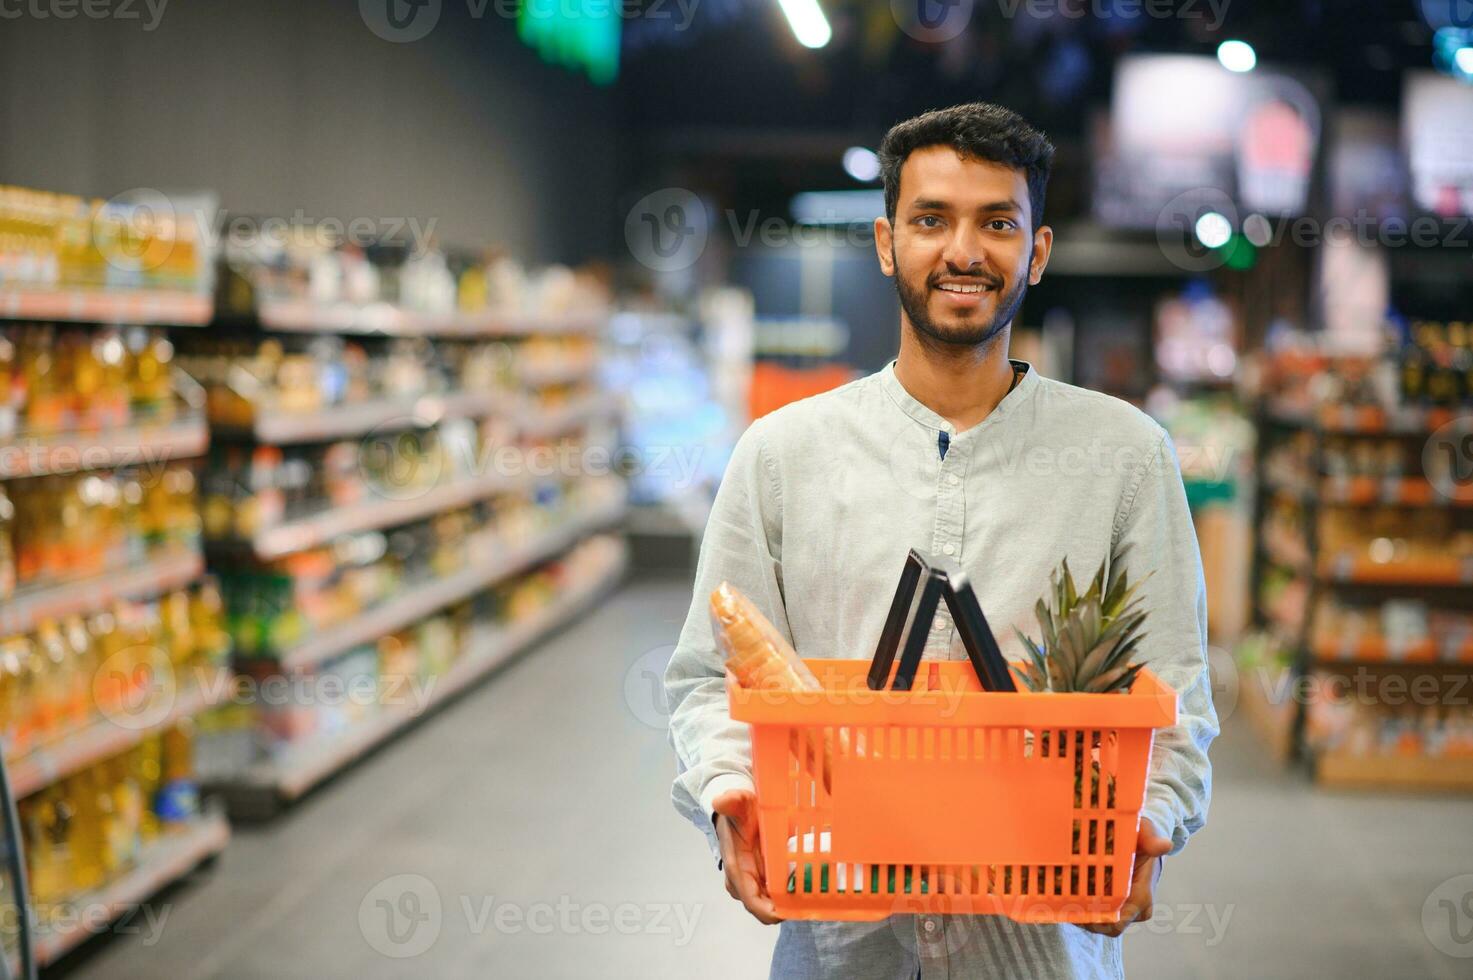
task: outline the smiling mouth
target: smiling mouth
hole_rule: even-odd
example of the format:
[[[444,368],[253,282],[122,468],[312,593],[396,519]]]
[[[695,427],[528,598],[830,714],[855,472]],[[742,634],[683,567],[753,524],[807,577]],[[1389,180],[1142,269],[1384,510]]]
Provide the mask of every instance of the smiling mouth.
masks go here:
[[[989,283],[976,282],[964,284],[960,283],[939,283],[934,288],[943,291],[961,294],[976,294],[993,291],[998,287]]]

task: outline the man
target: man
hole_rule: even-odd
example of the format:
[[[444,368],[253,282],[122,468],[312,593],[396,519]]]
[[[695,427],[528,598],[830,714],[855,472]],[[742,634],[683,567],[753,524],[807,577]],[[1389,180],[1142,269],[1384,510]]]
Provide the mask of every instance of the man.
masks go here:
[[[1120,934],[1130,922],[1148,918],[1164,855],[1177,852],[1204,822],[1210,793],[1209,744],[1217,733],[1205,657],[1205,594],[1200,559],[1173,447],[1160,426],[1120,400],[1037,376],[1028,364],[1007,359],[1010,329],[1027,290],[1045,271],[1054,235],[1041,219],[1054,147],[1016,114],[994,105],[973,104],[932,112],[894,126],[880,147],[887,214],[875,223],[877,253],[883,273],[895,278],[902,309],[899,357],[881,372],[779,410],[755,422],[740,439],[716,498],[701,552],[693,601],[666,676],[672,739],[682,766],[673,793],[676,806],[707,834],[720,859],[730,893],[764,924],[779,921],[761,873],[748,731],[729,717],[721,663],[708,622],[708,595],[724,579],[749,596],[804,657],[869,658],[875,646],[908,548],[915,547],[957,562],[967,571],[1008,659],[1023,659],[1014,626],[1036,635],[1033,607],[1061,558],[1085,575],[1107,560],[1140,581],[1149,634],[1135,654],[1179,693],[1179,724],[1157,735],[1130,893],[1119,925],[1022,925],[999,916],[896,916],[881,924],[784,921],[773,958],[773,978],[1120,977]],[[957,659],[965,656],[943,607],[927,637],[927,657]],[[965,822],[965,812],[935,816]]]

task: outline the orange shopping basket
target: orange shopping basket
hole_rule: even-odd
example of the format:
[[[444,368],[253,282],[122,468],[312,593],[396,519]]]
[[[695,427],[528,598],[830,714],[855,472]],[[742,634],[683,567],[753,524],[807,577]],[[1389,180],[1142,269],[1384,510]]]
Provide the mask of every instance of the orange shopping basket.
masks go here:
[[[730,715],[751,725],[754,774],[767,887],[779,915],[791,919],[876,920],[895,914],[1002,914],[1023,922],[1114,922],[1129,891],[1140,811],[1144,798],[1154,730],[1176,723],[1176,693],[1145,669],[1127,694],[1035,693],[983,689],[983,660],[1001,657],[965,579],[954,569],[928,580],[899,670],[917,673],[887,690],[870,689],[870,663],[860,660],[806,660],[822,685],[819,691],[744,689],[727,673]],[[945,596],[973,661],[930,661],[915,668],[939,595]],[[904,578],[875,658],[886,674],[911,604]]]

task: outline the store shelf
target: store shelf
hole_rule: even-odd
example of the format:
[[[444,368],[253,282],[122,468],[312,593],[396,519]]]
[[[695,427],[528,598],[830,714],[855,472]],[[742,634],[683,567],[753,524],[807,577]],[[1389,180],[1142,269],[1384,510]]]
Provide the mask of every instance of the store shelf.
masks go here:
[[[46,587],[24,590],[0,605],[0,635],[32,632],[41,620],[99,611],[121,599],[136,599],[184,587],[196,579],[203,573],[203,558],[197,550],[182,550],[159,555],[138,564],[102,574]]]
[[[248,813],[270,813],[273,801],[298,797],[436,707],[460,693],[500,665],[580,614],[623,576],[628,558],[622,541],[605,569],[566,591],[538,613],[488,638],[479,648],[466,651],[433,685],[430,696],[420,703],[391,706],[345,731],[304,741],[276,759],[253,766],[238,783],[225,788],[227,797],[238,807],[254,799],[254,805],[246,804]]]
[[[267,301],[260,305],[257,316],[263,328],[283,332],[336,333],[397,336],[422,336],[448,338],[590,333],[601,329],[608,319],[607,312],[598,312],[552,315],[536,315],[498,312],[429,314],[410,311],[386,303],[321,305],[305,301]]]
[[[1473,507],[1473,486],[1453,488],[1451,496],[1441,493],[1423,477],[1379,478],[1372,477],[1326,477],[1320,483],[1317,494],[1311,485],[1266,474],[1263,482],[1268,488],[1306,501],[1315,496],[1323,504],[1346,506]]]
[[[556,555],[587,534],[617,522],[624,514],[625,504],[622,497],[615,503],[602,506],[562,526],[542,532],[530,541],[499,556],[494,561],[477,564],[429,583],[410,588],[392,599],[374,606],[347,622],[319,631],[296,645],[280,652],[276,659],[284,670],[301,670],[411,624],[439,610],[476,594],[515,574]]]
[[[165,887],[189,874],[201,863],[225,850],[230,838],[229,826],[222,812],[206,812],[189,826],[162,834],[158,839],[144,848],[137,867],[110,884],[71,899],[68,904],[80,910],[104,910],[109,924],[142,904]],[[88,916],[75,916],[68,927],[43,926],[36,929],[34,945],[38,965],[51,964],[98,932],[100,911],[90,911]]]
[[[214,314],[213,298],[208,294],[172,291],[154,291],[10,290],[0,290],[0,318],[24,320],[88,322],[115,324],[197,326],[209,324]]]
[[[62,474],[132,465],[157,463],[168,459],[200,456],[208,447],[209,435],[205,422],[198,418],[157,425],[136,425],[94,432],[28,436],[22,433],[0,444],[0,479]]]
[[[493,475],[460,480],[452,484],[421,491],[404,499],[385,499],[368,490],[369,499],[353,504],[328,508],[317,514],[296,519],[259,531],[248,545],[260,560],[271,560],[326,543],[343,534],[397,526],[450,510],[467,506],[477,501],[527,486],[530,479]]]
[[[1343,753],[1325,753],[1316,757],[1315,773],[1317,782],[1324,787],[1359,789],[1454,792],[1473,792],[1473,757],[1432,757],[1417,755],[1362,756]]]
[[[177,693],[170,708],[159,716],[154,724],[143,727],[131,727],[102,717],[78,730],[6,762],[11,778],[13,791],[17,798],[23,798],[95,763],[126,751],[150,736],[170,727],[182,718],[192,717],[209,706],[207,689],[200,685]],[[229,691],[228,683],[221,688]]]
[[[515,371],[518,382],[529,387],[542,387],[574,383],[592,377],[597,369],[597,364],[591,360],[576,361],[569,360],[562,363],[530,363],[519,365]]]
[[[1456,646],[1449,643],[1439,643],[1431,637],[1408,643],[1392,643],[1383,636],[1366,635],[1362,636],[1317,637],[1311,645],[1311,651],[1316,660],[1325,664],[1343,663],[1424,665],[1431,667],[1449,667],[1473,665],[1473,641],[1466,641]]]
[[[1351,554],[1323,555],[1317,566],[1317,574],[1324,580],[1339,583],[1374,586],[1405,587],[1442,587],[1453,588],[1473,586],[1473,560],[1447,556],[1426,557],[1381,563],[1374,562],[1370,558]]]
[[[506,396],[491,392],[461,392],[399,399],[386,399],[331,407],[309,412],[259,411],[250,427],[218,425],[213,428],[218,435],[251,438],[259,442],[276,445],[330,441],[373,433],[395,431],[432,425],[446,418],[474,418],[517,411],[516,404]]]
[[[523,410],[523,420],[519,428],[524,436],[530,438],[545,438],[565,433],[599,419],[611,416],[617,412],[619,405],[617,397],[607,393],[597,393],[554,409],[544,410],[529,408]]]
[[[1375,436],[1394,435],[1411,436],[1428,434],[1455,418],[1455,411],[1451,409],[1408,406],[1389,411],[1381,406],[1326,405],[1314,409],[1270,404],[1264,413],[1268,421],[1281,426],[1295,428],[1321,428],[1326,434]]]

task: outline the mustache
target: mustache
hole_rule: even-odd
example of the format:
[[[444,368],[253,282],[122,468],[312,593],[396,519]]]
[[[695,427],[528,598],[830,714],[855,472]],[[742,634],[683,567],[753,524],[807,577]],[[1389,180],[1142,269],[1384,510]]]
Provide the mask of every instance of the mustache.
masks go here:
[[[958,280],[969,279],[979,284],[985,285],[995,289],[1001,289],[1004,284],[1002,278],[988,273],[973,274],[948,272],[947,274],[932,273],[928,278],[927,283],[928,288],[935,288],[943,278]]]

